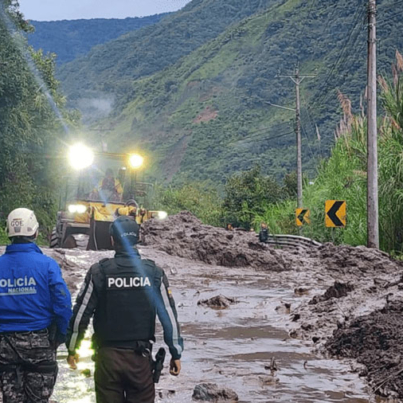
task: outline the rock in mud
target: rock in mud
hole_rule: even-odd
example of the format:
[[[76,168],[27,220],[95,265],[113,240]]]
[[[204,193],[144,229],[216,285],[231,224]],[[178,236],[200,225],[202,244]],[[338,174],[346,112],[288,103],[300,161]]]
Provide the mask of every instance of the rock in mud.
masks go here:
[[[300,296],[309,294],[309,292],[310,290],[306,288],[302,287],[298,287],[294,289],[294,294]]]
[[[262,270],[279,271],[289,270],[290,268],[280,252],[263,243],[259,242],[255,233],[240,231],[229,231],[225,229],[204,225],[195,216],[188,212],[184,212],[169,217],[165,220],[150,220],[144,223],[142,234],[144,244],[165,252],[171,255],[203,262],[212,265],[231,267],[251,267]]]
[[[238,402],[239,399],[237,394],[233,390],[226,388],[222,388],[218,387],[218,385],[210,383],[201,384],[196,386],[194,390],[192,398],[195,400],[203,401],[207,401],[216,403],[225,402]]]
[[[231,307],[229,306],[238,302],[233,298],[228,298],[222,295],[219,295],[208,299],[198,301],[198,305],[201,306],[209,307],[215,309],[225,309]]]
[[[308,302],[310,305],[314,305],[320,302],[327,301],[332,298],[341,298],[347,296],[349,292],[350,292],[354,290],[354,286],[352,284],[348,284],[342,283],[336,281],[333,286],[329,287],[326,291],[322,296],[314,296],[312,300]]]
[[[402,341],[403,329],[403,300],[388,303],[383,309],[375,311],[368,315],[359,317],[335,331],[332,338],[325,344],[328,350],[333,356],[353,358],[365,366],[366,370],[362,372],[368,379],[375,392],[383,397],[396,396],[403,399],[403,345]]]

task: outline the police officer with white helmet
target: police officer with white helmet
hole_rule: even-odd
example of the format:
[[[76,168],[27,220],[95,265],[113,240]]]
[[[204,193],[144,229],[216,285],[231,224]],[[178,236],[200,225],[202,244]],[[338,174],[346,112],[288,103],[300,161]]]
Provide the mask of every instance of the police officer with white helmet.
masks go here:
[[[7,233],[12,245],[7,246],[5,254],[0,257],[0,381],[3,403],[47,403],[53,391],[57,375],[56,349],[65,339],[68,323],[71,316],[71,298],[57,262],[44,255],[35,243],[38,233],[39,224],[33,211],[25,208],[19,208],[10,213],[7,220]]]

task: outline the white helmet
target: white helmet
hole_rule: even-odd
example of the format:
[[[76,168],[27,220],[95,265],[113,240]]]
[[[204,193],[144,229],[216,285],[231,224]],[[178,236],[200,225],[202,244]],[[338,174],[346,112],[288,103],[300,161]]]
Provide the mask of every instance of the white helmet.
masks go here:
[[[33,211],[25,208],[19,208],[12,211],[9,215],[7,221],[7,229],[8,237],[15,237],[19,236],[24,237],[30,237],[35,235],[39,227],[39,224]]]

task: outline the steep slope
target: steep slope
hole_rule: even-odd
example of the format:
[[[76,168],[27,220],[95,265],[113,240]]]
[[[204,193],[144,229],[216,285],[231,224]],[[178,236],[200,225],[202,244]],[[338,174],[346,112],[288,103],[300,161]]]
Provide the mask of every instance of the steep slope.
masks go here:
[[[169,13],[167,13],[139,18],[113,19],[101,19],[62,21],[29,21],[35,27],[35,32],[27,37],[30,45],[37,49],[43,49],[45,53],[49,52],[57,54],[57,63],[60,65],[71,61],[80,56],[86,55],[94,46],[105,43],[129,32],[157,23]]]
[[[106,44],[95,47],[87,56],[67,64],[60,69],[58,74],[64,89],[70,100],[76,100],[90,96],[97,97],[119,93],[119,103],[122,103],[122,97],[131,86],[132,79],[150,75],[165,68],[220,34],[230,25],[281,0],[194,0],[180,11],[164,19],[154,26],[130,33]]]
[[[305,80],[302,87],[304,147],[304,170],[309,175],[315,174],[316,156],[326,156],[326,151],[333,142],[335,123],[340,118],[337,89],[351,97],[355,106],[359,108],[359,98],[365,88],[366,72],[366,52],[365,1],[347,0],[312,1],[308,3],[302,0],[283,0],[281,4],[272,7],[231,27],[222,35],[165,70],[150,77],[137,80],[128,89],[128,97],[132,100],[123,110],[102,124],[103,131],[110,130],[108,143],[143,148],[155,163],[149,169],[161,179],[182,181],[186,178],[201,180],[209,178],[219,183],[227,175],[260,163],[266,172],[280,176],[295,168],[295,137],[293,133],[294,113],[268,105],[272,103],[293,107],[295,89],[293,82],[288,78],[275,77],[280,69],[288,75],[298,60],[302,74],[315,72],[316,78]],[[400,17],[403,10],[403,2],[395,3],[391,0],[379,1],[380,71],[389,71],[396,48],[403,49],[403,39],[399,32],[403,26]],[[317,141],[316,123],[322,140]]]

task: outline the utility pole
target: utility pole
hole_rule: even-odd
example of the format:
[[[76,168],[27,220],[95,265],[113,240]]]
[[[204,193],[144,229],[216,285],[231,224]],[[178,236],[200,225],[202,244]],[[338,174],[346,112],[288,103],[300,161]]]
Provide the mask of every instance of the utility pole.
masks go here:
[[[313,75],[305,75],[301,76],[298,68],[296,68],[294,75],[284,76],[278,76],[281,77],[286,77],[291,79],[295,83],[296,87],[296,133],[297,155],[297,208],[303,208],[303,197],[302,174],[302,150],[301,127],[301,123],[300,100],[300,86],[302,82],[305,78],[313,78],[317,76]]]
[[[379,216],[378,193],[378,170],[377,131],[377,69],[376,65],[377,61],[376,48],[376,0],[369,0],[368,19],[368,93],[367,128],[367,155],[368,159],[367,176],[367,225],[368,247],[373,248],[379,248]]]
[[[297,208],[303,208],[302,171],[302,145],[301,132],[300,95],[300,84],[301,82],[299,74],[299,69],[296,69],[295,75],[296,91],[296,133],[297,155]]]

